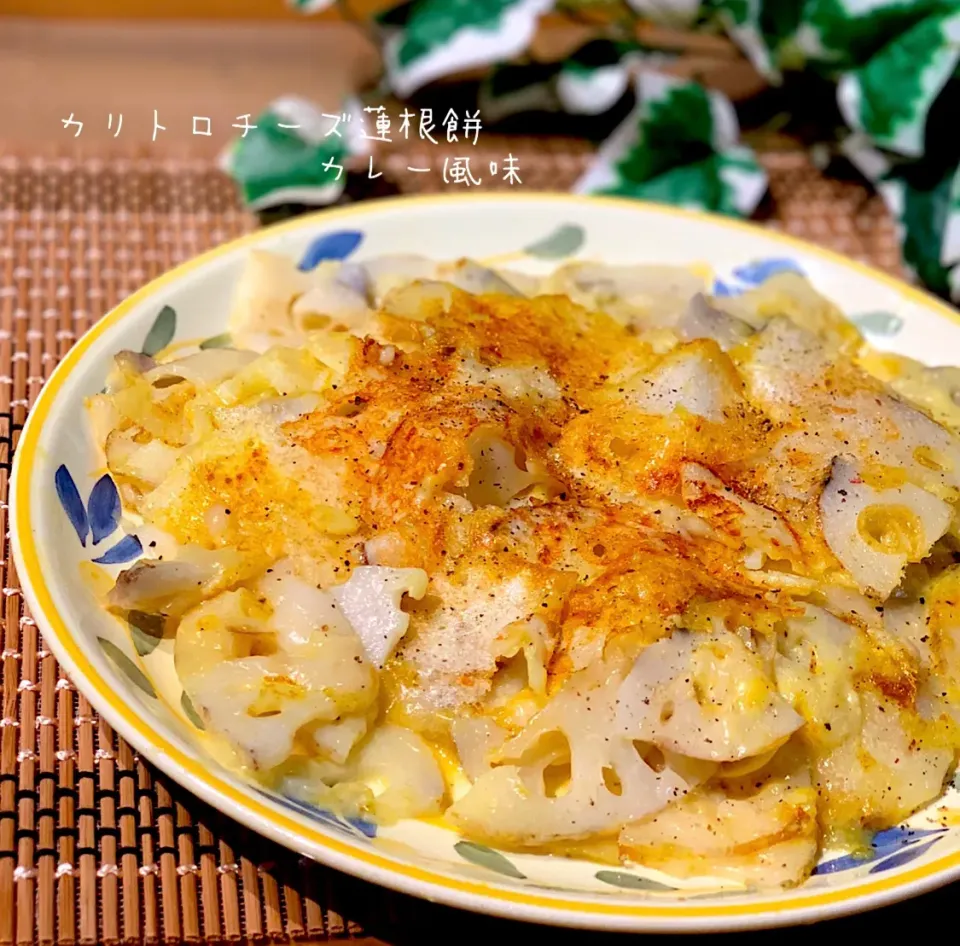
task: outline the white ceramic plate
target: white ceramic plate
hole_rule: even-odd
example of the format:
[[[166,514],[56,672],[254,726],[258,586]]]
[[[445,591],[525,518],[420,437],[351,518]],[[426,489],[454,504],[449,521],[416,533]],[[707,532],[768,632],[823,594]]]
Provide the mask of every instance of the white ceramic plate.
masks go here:
[[[801,923],[875,907],[937,886],[960,875],[960,794],[953,788],[930,810],[879,836],[867,861],[826,854],[816,874],[798,890],[764,893],[721,883],[679,882],[650,871],[605,868],[585,861],[497,852],[431,825],[411,821],[384,830],[342,819],[259,790],[229,773],[210,758],[190,707],[182,702],[169,651],[102,611],[92,595],[91,580],[105,581],[138,556],[138,539],[124,535],[114,511],[114,489],[99,464],[85,420],[82,399],[100,390],[118,349],[155,350],[171,341],[208,339],[223,333],[232,292],[251,247],[289,254],[362,258],[385,253],[413,251],[437,258],[488,258],[540,272],[573,255],[609,262],[701,263],[710,269],[717,293],[738,293],[781,268],[797,268],[859,324],[873,343],[928,361],[960,363],[960,315],[936,300],[861,264],[750,225],[654,205],[560,195],[480,196],[388,200],[317,214],[259,232],[199,257],[144,287],[98,323],[67,355],[43,390],[19,441],[11,490],[11,532],[17,569],[29,607],[62,666],[110,724],[158,767],[218,809],[300,853],[379,884],[464,908],[552,924],[638,931],[708,931]]]

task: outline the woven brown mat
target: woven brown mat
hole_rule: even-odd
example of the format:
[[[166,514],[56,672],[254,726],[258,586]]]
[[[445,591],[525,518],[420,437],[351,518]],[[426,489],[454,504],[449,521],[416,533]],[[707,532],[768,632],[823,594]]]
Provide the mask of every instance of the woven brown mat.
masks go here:
[[[470,916],[384,891],[296,857],[218,814],[153,769],[111,731],[63,675],[24,608],[6,543],[0,573],[2,593],[0,747],[0,944],[189,943],[277,940],[434,943],[467,935],[516,942],[532,934],[519,924]],[[5,531],[10,463],[23,423],[45,379],[80,334],[131,291],[180,261],[253,228],[257,222],[238,206],[231,183],[204,161],[139,157],[93,160],[15,157],[0,150],[0,527]],[[856,184],[827,181],[799,154],[775,154],[766,157],[772,183],[768,224],[899,272],[893,229],[879,202]],[[509,149],[520,156],[525,188],[568,188],[589,158],[584,148],[562,143],[549,147],[512,138]],[[439,176],[406,171],[420,156],[391,154],[384,169],[403,191],[440,190]],[[584,933],[549,933],[552,943],[585,943]]]

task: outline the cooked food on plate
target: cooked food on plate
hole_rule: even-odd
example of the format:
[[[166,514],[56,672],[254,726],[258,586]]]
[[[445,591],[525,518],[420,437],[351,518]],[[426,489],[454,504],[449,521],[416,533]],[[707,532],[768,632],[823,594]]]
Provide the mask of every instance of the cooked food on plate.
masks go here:
[[[254,251],[236,293],[225,347],[172,347],[155,358],[120,351],[103,393],[89,399],[90,420],[146,556],[119,575],[104,604],[120,617],[145,613],[164,626],[183,688],[213,740],[232,753],[232,764],[263,784],[312,804],[387,824],[405,818],[436,818],[471,839],[502,847],[643,865],[680,877],[721,877],[756,885],[795,885],[807,877],[824,847],[865,848],[871,836],[939,798],[960,748],[960,447],[955,369],[935,369],[869,350],[851,322],[796,273],[780,273],[741,296],[713,298],[695,269],[570,263],[541,278],[464,260],[444,264],[412,255],[322,264],[306,273],[285,257]]]

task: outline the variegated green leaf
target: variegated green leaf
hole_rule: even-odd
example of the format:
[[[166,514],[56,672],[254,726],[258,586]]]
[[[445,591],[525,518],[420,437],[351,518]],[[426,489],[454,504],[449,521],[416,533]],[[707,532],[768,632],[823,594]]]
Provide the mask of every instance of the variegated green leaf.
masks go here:
[[[750,59],[761,73],[777,81],[783,72],[811,67],[832,77],[841,72],[862,67],[875,55],[926,17],[951,7],[952,3],[941,0],[704,0],[705,12],[711,14]]]
[[[845,119],[850,126],[864,132],[878,145],[908,156],[920,156],[924,149],[924,136],[928,112],[960,61],[960,10],[954,9],[925,19],[892,39],[860,68],[842,77],[838,87],[838,101]]]
[[[896,225],[905,265],[913,275],[935,293],[960,300],[960,170],[944,155],[937,153],[916,161],[897,159],[871,146],[863,135],[849,137],[842,145],[843,154],[873,183],[886,204]]]
[[[819,52],[819,47],[815,42],[811,45],[806,23],[806,8],[808,0],[708,0],[709,7],[732,40],[737,44],[759,72],[775,82],[779,82],[783,71],[800,69]]]
[[[402,27],[386,41],[383,52],[388,82],[392,90],[403,98],[430,82],[444,76],[511,59],[524,51],[533,37],[539,17],[553,7],[555,0],[415,0]]]
[[[563,110],[573,114],[599,115],[606,112],[618,103],[630,88],[634,69],[641,60],[650,68],[669,58],[660,54],[644,53],[637,44],[604,40],[596,40],[584,45],[562,64],[557,76],[557,95]]]
[[[936,293],[946,296],[951,292],[950,267],[941,263],[941,253],[950,205],[950,197],[953,175],[949,174],[929,184],[924,181],[922,186],[909,178],[898,176],[880,182],[878,189],[899,224],[904,262],[926,286]]]
[[[954,173],[950,187],[940,252],[940,263],[951,270],[948,277],[951,297],[955,300],[960,300],[960,167]]]
[[[735,146],[719,152],[715,157],[716,171],[724,187],[724,191],[720,204],[714,209],[722,213],[746,217],[753,213],[767,189],[767,176],[752,150],[745,146]]]
[[[728,155],[713,155],[700,161],[679,165],[645,181],[621,180],[617,185],[604,189],[602,193],[639,199],[736,216],[746,216],[753,210],[766,187],[766,176],[747,149],[738,157]]]
[[[362,136],[359,119],[364,113],[356,100],[349,100],[327,114],[334,116],[351,114],[351,121],[324,118],[324,110],[300,98],[286,97],[276,101],[252,122],[256,127],[234,141],[222,159],[222,168],[236,180],[245,204],[256,210],[287,203],[326,205],[338,200],[346,185],[346,174],[352,158],[366,153],[368,146]]]
[[[670,58],[662,54],[645,52],[635,43],[598,39],[587,43],[562,62],[541,63],[535,62],[502,64],[494,68],[482,81],[478,103],[484,120],[494,123],[510,115],[526,112],[554,112],[563,111],[573,114],[598,115],[606,112],[620,101],[630,88],[632,71],[641,58],[645,66],[653,66]]]
[[[564,65],[557,76],[557,92],[564,111],[575,114],[602,114],[614,106],[624,95],[629,88],[630,80],[628,65],[624,62],[605,66],[587,67],[571,62]]]
[[[708,92],[696,83],[682,83],[659,76],[644,75],[637,86],[640,104],[603,146],[590,169],[576,185],[577,192],[627,196],[736,215],[750,214],[766,189],[766,176],[749,149],[736,145],[737,123],[731,104],[717,92]]]
[[[816,50],[808,48],[805,43],[806,36],[805,15],[807,0],[780,0],[776,3],[763,0],[759,28],[765,45],[769,52],[769,60],[774,75],[803,68]]]
[[[762,29],[761,21],[764,5],[763,0],[713,0],[711,5],[718,19],[730,37],[741,49],[761,74],[768,76],[776,76],[776,71],[772,53]]]
[[[949,6],[940,0],[705,0],[705,6],[761,73],[777,81],[782,72],[811,67],[830,75],[862,66],[876,53],[928,15]]]
[[[889,43],[931,14],[943,10],[952,4],[943,0],[807,0],[803,4],[802,41],[812,60],[829,66],[836,71],[858,68]]]

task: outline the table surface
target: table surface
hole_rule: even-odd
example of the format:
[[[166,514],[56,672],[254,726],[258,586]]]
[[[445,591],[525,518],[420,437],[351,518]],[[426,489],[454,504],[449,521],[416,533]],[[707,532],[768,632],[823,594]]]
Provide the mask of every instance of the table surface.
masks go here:
[[[270,26],[265,43],[242,29],[227,36],[170,26],[148,36],[124,26],[91,29],[67,23],[41,31],[34,23],[0,20],[0,88],[26,91],[0,98],[0,198],[0,528],[5,529],[7,479],[20,428],[45,379],[76,338],[106,310],[153,276],[204,249],[257,226],[237,204],[233,188],[211,163],[222,140],[197,141],[181,130],[156,147],[138,120],[130,122],[131,139],[112,140],[101,127],[87,139],[64,141],[60,112],[106,113],[161,108],[187,122],[201,100],[227,117],[258,109],[276,95],[296,89],[321,98],[370,67],[362,44],[330,32],[324,54],[284,26]],[[512,943],[538,933],[515,922],[474,916],[385,891],[301,861],[211,810],[161,776],[113,734],[63,676],[23,607],[6,548],[0,563],[0,707],[0,945],[277,940],[421,943],[469,933]],[[893,228],[879,201],[855,184],[824,179],[799,153],[763,156],[772,182],[767,224],[897,272],[900,268]],[[508,145],[522,157],[528,187],[567,187],[589,161],[589,151],[570,142],[486,142],[489,155]],[[949,905],[953,887],[902,905],[829,924],[831,933],[866,936],[917,923]],[[399,191],[418,192],[442,187],[435,177],[404,172],[419,156],[396,154],[386,168]],[[613,937],[557,929],[549,934],[555,944],[613,942]],[[776,933],[779,941],[794,942],[810,935],[803,929]],[[175,46],[179,66],[172,77],[167,53]],[[767,941],[763,933],[736,935],[737,940]],[[266,69],[238,68],[243,55]]]

